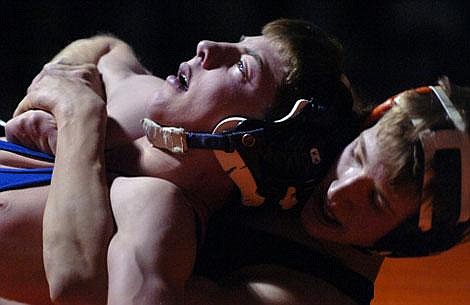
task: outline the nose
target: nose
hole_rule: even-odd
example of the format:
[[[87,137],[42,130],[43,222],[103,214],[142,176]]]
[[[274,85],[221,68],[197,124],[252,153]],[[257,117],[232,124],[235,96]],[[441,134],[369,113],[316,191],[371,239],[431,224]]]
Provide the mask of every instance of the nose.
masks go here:
[[[360,172],[357,172],[341,178],[332,182],[327,192],[328,201],[334,205],[343,202],[348,202],[352,204],[359,205],[366,205],[370,204],[371,200],[371,196],[374,186],[374,180]]]
[[[230,66],[236,63],[240,59],[241,51],[234,43],[216,42],[211,41],[207,40],[203,40],[198,43],[197,48],[196,55],[201,58],[202,67],[208,70],[217,68],[221,66]]]

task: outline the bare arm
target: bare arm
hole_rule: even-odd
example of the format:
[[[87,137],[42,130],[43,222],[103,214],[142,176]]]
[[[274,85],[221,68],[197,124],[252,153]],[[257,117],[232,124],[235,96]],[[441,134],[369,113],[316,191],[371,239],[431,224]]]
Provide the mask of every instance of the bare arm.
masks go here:
[[[110,35],[98,35],[89,38],[76,40],[67,46],[52,59],[49,63],[56,64],[61,64],[77,66],[77,65],[90,64],[98,65],[98,68],[106,85],[106,92],[111,93],[116,87],[116,83],[131,75],[142,74],[151,74],[140,63],[131,47],[126,43],[121,40]]]
[[[107,57],[105,66],[107,68],[100,72],[106,80],[107,85],[113,86],[115,81],[130,73],[140,74],[144,73],[148,73],[139,62],[134,54],[132,49],[124,42],[110,35],[98,35],[88,38],[76,40],[68,45],[62,50],[50,61],[46,64],[41,72],[34,79],[30,87],[34,87],[35,83],[41,80],[44,75],[52,75],[50,74],[79,78],[89,82],[88,85],[99,95],[105,98],[103,85],[101,80],[101,76],[94,72],[96,67],[103,56]]]
[[[87,80],[91,80],[87,84],[106,100],[109,120],[108,119],[106,142],[107,149],[129,143],[143,135],[140,122],[146,115],[147,103],[155,92],[162,86],[163,80],[152,75],[139,61],[132,48],[126,43],[112,36],[97,36],[86,39],[78,40],[70,44],[51,61],[52,67],[46,65],[45,70],[56,69],[66,72],[68,77],[72,76]],[[100,74],[98,78],[91,67],[86,65],[95,64]],[[75,71],[82,66],[90,71],[79,72],[79,76]],[[104,92],[99,91],[104,89]]]
[[[146,103],[155,91],[159,89],[163,82],[160,78],[151,75],[139,62],[130,46],[118,39],[111,36],[97,36],[75,41],[62,50],[50,63],[46,64],[41,72],[36,76],[28,90],[32,90],[39,81],[46,75],[55,75],[81,82],[93,89],[96,93],[105,99],[107,104],[108,119],[106,141],[107,148],[111,148],[128,143],[142,136],[140,121],[145,115]],[[54,152],[55,148],[44,144],[55,144],[55,131],[49,128],[40,128],[41,124],[49,127],[53,125],[54,118],[46,115],[34,115],[24,114],[20,119],[15,117],[23,110],[18,108],[14,113],[15,118],[7,123],[7,140],[47,152]],[[39,122],[41,118],[47,122],[43,123]],[[52,132],[43,134],[44,130]]]
[[[121,43],[117,43],[112,50],[100,58],[98,65],[98,70],[100,71],[106,92],[107,100],[108,117],[109,117],[107,129],[107,149],[129,143],[138,138],[143,136],[143,134],[140,122],[146,115],[148,104],[155,92],[159,90],[165,81],[152,75],[141,65],[133,51],[127,44]]]
[[[190,203],[177,186],[163,179],[144,177],[118,178],[113,184],[111,190],[111,201],[118,231],[113,237],[108,251],[109,293],[108,300],[109,304],[139,304],[143,305],[166,304],[183,304],[183,290],[192,269],[195,257],[196,247],[196,225],[194,212]]]
[[[140,121],[146,116],[147,104],[154,94],[163,84],[163,80],[153,75],[141,64],[133,50],[127,43],[111,36],[97,36],[84,40],[80,40],[65,48],[54,60],[58,62],[68,62],[68,58],[77,58],[90,61],[97,66],[100,77],[101,86],[105,91],[101,96],[105,97],[107,105],[108,119],[106,139],[106,148],[109,149],[129,143],[143,135]],[[94,55],[82,57],[75,55],[84,51],[85,54],[90,54],[90,49]],[[83,73],[82,78],[88,77]],[[76,65],[81,61],[75,61]],[[96,89],[96,85],[91,87]]]
[[[151,73],[142,66],[131,47],[126,43],[121,40],[110,35],[99,35],[88,38],[76,40],[67,46],[48,63],[74,66],[86,64],[93,64],[98,66],[98,69],[102,76],[105,84],[105,89],[108,96],[116,90],[122,80],[135,75],[150,75]]]
[[[44,66],[42,70],[33,80],[27,92],[34,90],[43,77],[52,75],[64,77],[75,81],[79,81],[90,87],[100,96],[105,98],[103,84],[96,65],[101,57],[110,51],[118,44],[122,44],[122,42],[115,38],[110,36],[96,36],[90,38],[77,40],[68,45],[61,51],[48,63]],[[14,114],[14,118],[8,121],[6,125],[6,137],[8,141],[24,145],[28,147],[49,153],[55,153],[56,136],[57,131],[55,119],[51,114],[44,111],[25,112],[26,109],[17,108]]]
[[[74,41],[68,45],[55,56],[49,63],[57,63],[70,65],[93,64],[97,64],[100,58],[114,48],[116,45],[123,44],[123,42],[116,38],[109,35],[99,35],[88,38],[82,39]]]
[[[20,109],[42,109],[53,114],[57,122],[57,151],[53,175],[44,215],[43,230],[43,252],[45,269],[50,289],[51,299],[59,303],[73,304],[79,297],[89,297],[89,304],[99,301],[92,293],[93,289],[103,289],[107,287],[95,287],[99,270],[105,268],[107,246],[112,230],[112,219],[109,204],[109,199],[104,166],[104,135],[106,124],[106,111],[104,101],[89,88],[81,83],[58,77],[50,76],[42,79],[20,104]]]

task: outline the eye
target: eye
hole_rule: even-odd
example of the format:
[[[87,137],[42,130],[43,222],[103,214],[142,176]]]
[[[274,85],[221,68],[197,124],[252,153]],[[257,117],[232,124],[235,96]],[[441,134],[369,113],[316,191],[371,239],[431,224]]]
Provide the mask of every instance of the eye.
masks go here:
[[[380,205],[378,203],[378,194],[374,187],[372,188],[369,193],[369,201],[371,205],[372,206],[380,209]]]
[[[387,202],[386,201],[380,193],[374,188],[373,188],[370,193],[370,199],[371,205],[380,210],[383,210],[387,208],[388,206]]]
[[[356,163],[361,166],[363,165],[361,153],[359,145],[359,142],[357,141],[354,146],[351,150],[351,152],[350,150],[351,156]]]
[[[236,65],[238,69],[242,74],[245,79],[247,75],[247,66],[244,61],[245,60],[239,60],[236,64]]]

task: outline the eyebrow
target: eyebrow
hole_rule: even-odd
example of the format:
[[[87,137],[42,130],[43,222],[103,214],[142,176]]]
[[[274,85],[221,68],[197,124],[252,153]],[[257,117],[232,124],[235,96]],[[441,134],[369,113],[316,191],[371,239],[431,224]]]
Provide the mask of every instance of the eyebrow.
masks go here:
[[[258,64],[259,64],[261,71],[264,69],[264,64],[262,59],[260,55],[259,54],[252,50],[247,48],[246,50],[246,54],[250,55],[250,56],[254,57]]]
[[[257,61],[260,66],[261,70],[263,70],[264,65],[263,61],[261,57],[258,53],[253,50],[249,48],[245,48],[246,52],[246,54],[251,56],[254,57],[256,61]],[[241,35],[239,41],[239,42],[243,42],[247,37],[245,35]]]
[[[359,143],[358,141],[359,149],[359,155],[362,162],[364,165],[364,163],[367,159],[367,153],[365,147],[365,140],[363,134],[361,134],[359,138]]]

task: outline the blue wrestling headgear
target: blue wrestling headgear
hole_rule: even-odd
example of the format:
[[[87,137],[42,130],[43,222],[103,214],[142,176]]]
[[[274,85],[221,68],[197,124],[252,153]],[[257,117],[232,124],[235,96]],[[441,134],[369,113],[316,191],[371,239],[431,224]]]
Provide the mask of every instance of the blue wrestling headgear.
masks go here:
[[[415,89],[420,94],[432,94],[433,103],[440,105],[447,119],[445,124],[441,121],[435,122],[425,129],[418,133],[418,142],[416,146],[415,157],[420,161],[422,169],[422,191],[419,210],[418,214],[411,217],[376,243],[373,248],[383,254],[390,256],[423,256],[438,253],[460,243],[468,241],[468,236],[470,228],[470,141],[467,127],[463,118],[452,102],[440,86],[431,86]],[[394,96],[380,107],[390,108],[394,105],[400,106],[400,96]],[[422,119],[411,119],[413,125],[417,128],[423,124]],[[429,196],[424,189],[431,188],[436,190],[434,196]],[[436,195],[441,195],[440,204],[436,206]]]
[[[220,122],[214,129],[213,133],[202,133],[188,132],[181,128],[163,127],[148,119],[143,119],[143,127],[149,141],[156,147],[165,149],[177,153],[183,153],[191,148],[199,148],[212,149],[221,165],[241,190],[243,204],[257,206],[266,202],[279,203],[286,209],[295,205],[297,201],[303,201],[307,199],[314,186],[322,179],[341,151],[356,135],[357,130],[354,125],[355,119],[350,109],[338,109],[334,106],[324,106],[312,101],[302,99],[297,101],[290,113],[282,119],[271,122],[240,117],[230,117]]]

